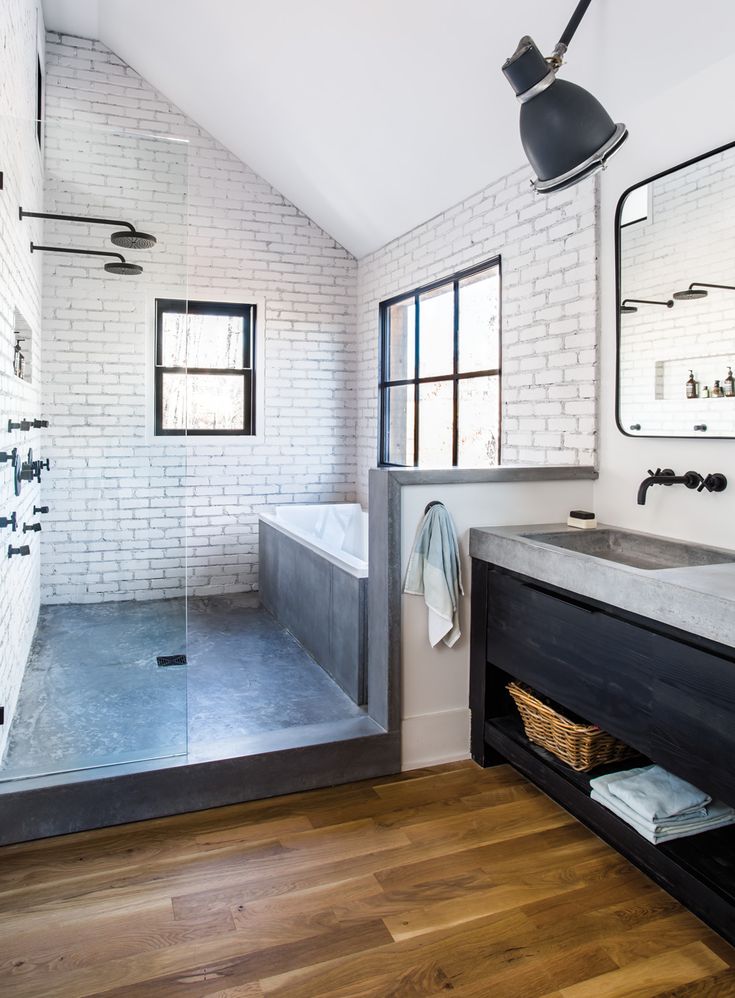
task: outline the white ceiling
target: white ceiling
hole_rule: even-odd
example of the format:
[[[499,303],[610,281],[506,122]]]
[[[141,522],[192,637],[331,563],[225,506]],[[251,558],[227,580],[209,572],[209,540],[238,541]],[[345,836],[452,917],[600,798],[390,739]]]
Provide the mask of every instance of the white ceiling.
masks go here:
[[[517,134],[518,106],[499,68],[522,34],[530,33],[545,52],[552,50],[576,0],[228,0],[43,0],[47,28],[98,38],[359,258],[525,162]],[[735,5],[728,0],[699,0],[695,10],[685,0],[595,0],[571,46],[565,76],[590,88],[619,122],[640,101],[730,54],[735,30]]]

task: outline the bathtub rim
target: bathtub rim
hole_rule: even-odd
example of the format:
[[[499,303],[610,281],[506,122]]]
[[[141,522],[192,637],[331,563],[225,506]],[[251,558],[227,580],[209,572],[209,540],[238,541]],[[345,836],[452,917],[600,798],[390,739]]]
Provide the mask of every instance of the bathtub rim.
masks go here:
[[[369,563],[347,554],[341,556],[328,550],[309,539],[308,535],[291,527],[285,526],[275,513],[262,512],[258,514],[259,521],[265,523],[306,547],[338,568],[359,579],[368,579]],[[316,507],[350,505],[360,505],[353,503],[318,503],[310,504],[298,503],[297,506],[312,505]],[[291,504],[278,504],[286,506]]]

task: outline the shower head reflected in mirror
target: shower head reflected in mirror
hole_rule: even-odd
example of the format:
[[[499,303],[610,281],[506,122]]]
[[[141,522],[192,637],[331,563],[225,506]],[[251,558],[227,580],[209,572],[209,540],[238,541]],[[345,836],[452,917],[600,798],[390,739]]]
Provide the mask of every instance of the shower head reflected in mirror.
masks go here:
[[[619,310],[621,314],[632,314],[638,312],[638,305],[655,305],[664,306],[671,309],[674,305],[674,301],[670,299],[666,301],[638,300],[636,299],[625,299],[620,305]]]
[[[111,252],[65,247],[38,245],[31,242],[30,247],[31,253],[39,251],[66,254],[75,254],[111,258],[115,261],[104,264],[104,270],[108,273],[123,276],[137,276],[143,272],[143,268],[139,265],[127,262],[121,254]]]
[[[707,288],[729,290],[735,290],[734,286],[698,282],[694,282],[685,290],[673,293],[673,299],[684,301],[701,299],[708,296]]]
[[[152,248],[157,242],[156,237],[149,233],[138,231],[133,224],[123,220],[119,220],[71,215],[28,211],[20,207],[19,216],[21,220],[25,217],[39,218],[52,220],[120,227],[120,231],[115,231],[110,238],[113,244],[122,248],[139,250]]]

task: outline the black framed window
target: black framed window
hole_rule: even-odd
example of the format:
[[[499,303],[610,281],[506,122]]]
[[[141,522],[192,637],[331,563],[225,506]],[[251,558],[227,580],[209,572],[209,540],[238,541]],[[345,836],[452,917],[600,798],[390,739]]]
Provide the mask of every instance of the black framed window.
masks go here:
[[[169,299],[157,299],[155,325],[155,435],[252,435],[255,431],[254,398],[254,329],[255,305]]]
[[[381,367],[379,386],[379,464],[389,466],[484,468],[500,464],[501,351],[501,260],[497,257],[478,266],[380,303]]]

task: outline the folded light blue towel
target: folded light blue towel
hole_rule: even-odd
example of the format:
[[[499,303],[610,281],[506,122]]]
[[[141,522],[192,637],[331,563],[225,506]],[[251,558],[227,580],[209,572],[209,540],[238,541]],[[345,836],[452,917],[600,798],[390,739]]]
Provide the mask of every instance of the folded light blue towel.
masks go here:
[[[443,504],[437,503],[429,508],[419,526],[407,567],[403,590],[407,594],[423,595],[428,611],[428,628],[430,645],[434,646],[441,640],[449,647],[453,646],[461,634],[458,615],[460,594],[463,594],[458,543],[452,519]]]
[[[624,777],[608,784],[610,793],[621,800],[630,808],[645,820],[654,822],[696,815],[707,816],[707,807],[711,802],[712,797],[659,766],[653,765],[633,773],[628,772]]]
[[[613,790],[619,791],[624,780],[637,778],[652,767],[645,767],[612,774],[595,778],[590,781],[592,799],[603,805],[631,826],[649,841],[655,844],[693,835],[735,823],[735,809],[727,805],[716,802],[710,804],[704,809],[704,815],[696,812],[657,820],[645,819],[625,803]]]

